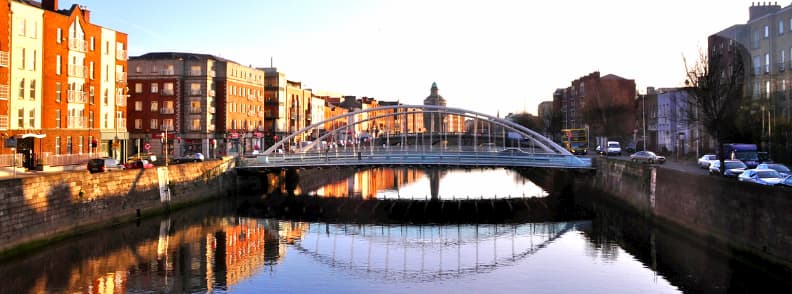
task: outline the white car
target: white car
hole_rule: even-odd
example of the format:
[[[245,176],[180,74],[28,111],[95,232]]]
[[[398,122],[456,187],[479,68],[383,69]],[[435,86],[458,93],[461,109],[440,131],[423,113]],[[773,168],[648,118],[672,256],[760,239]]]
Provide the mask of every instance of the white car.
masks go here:
[[[738,176],[738,180],[744,182],[750,182],[765,185],[773,186],[784,180],[785,176],[775,170],[769,169],[749,169],[746,170]]]
[[[613,141],[608,141],[607,146],[607,155],[621,155],[621,148],[619,142]]]
[[[698,159],[697,163],[700,168],[704,169],[708,169],[712,162],[718,160],[717,155],[713,154],[705,154]]]

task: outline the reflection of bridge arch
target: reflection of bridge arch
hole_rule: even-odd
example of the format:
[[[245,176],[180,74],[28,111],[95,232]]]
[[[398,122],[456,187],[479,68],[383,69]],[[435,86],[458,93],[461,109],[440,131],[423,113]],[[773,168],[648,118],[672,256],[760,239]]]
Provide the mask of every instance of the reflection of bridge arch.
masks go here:
[[[294,246],[300,252],[310,256],[319,262],[331,267],[351,272],[357,275],[384,280],[397,280],[429,281],[458,278],[469,275],[494,271],[500,267],[511,266],[544,248],[565,233],[575,228],[579,224],[571,223],[529,223],[531,224],[510,225],[418,226],[386,226],[311,224],[308,231],[299,242],[295,242]]]
[[[305,137],[305,134],[310,134],[322,126],[343,120],[344,125],[327,132],[306,148],[302,148],[301,152],[311,151],[323,138],[331,136],[333,132],[341,131],[343,132],[360,124],[387,117],[394,117],[403,120],[408,116],[422,114],[431,114],[435,113],[442,116],[456,115],[501,126],[504,133],[508,131],[515,132],[533,143],[537,147],[541,148],[542,152],[566,155],[570,154],[567,150],[538,133],[511,121],[485,114],[465,109],[430,105],[397,105],[393,106],[384,106],[356,111],[336,116],[303,128],[284,138],[263,152],[264,155],[272,154],[276,150],[283,147],[284,143],[290,142],[295,138]],[[358,121],[353,121],[349,125],[349,119],[361,115],[372,113],[376,115]],[[404,134],[407,126],[403,124],[400,133]],[[428,133],[444,133],[443,129],[438,131]],[[396,111],[383,114],[378,113],[395,110]],[[504,136],[505,134],[495,134]]]
[[[297,168],[330,166],[419,165],[511,167],[591,168],[591,161],[576,157],[562,147],[534,131],[511,121],[469,110],[429,105],[398,105],[373,108],[346,113],[308,126],[285,137],[252,159],[245,159],[240,164],[240,168],[251,169],[261,168],[268,169]],[[457,124],[456,129],[450,130],[442,126],[438,129],[427,130],[418,126],[417,120],[413,119],[410,127],[408,121],[410,117],[414,118],[425,116],[453,117]],[[372,124],[385,130],[377,129],[371,133],[353,131]],[[470,126],[459,127],[463,118],[472,122]],[[282,149],[288,154],[279,154]],[[331,126],[326,131],[324,126]]]

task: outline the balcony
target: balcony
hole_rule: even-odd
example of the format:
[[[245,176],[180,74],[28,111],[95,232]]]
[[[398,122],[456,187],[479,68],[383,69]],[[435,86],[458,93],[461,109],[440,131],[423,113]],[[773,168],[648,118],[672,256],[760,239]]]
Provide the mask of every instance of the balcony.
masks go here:
[[[162,69],[160,72],[161,75],[175,75],[175,71],[172,69]]]
[[[70,103],[80,103],[85,104],[87,101],[85,92],[81,91],[72,90],[68,90],[67,94],[67,101]]]
[[[216,74],[215,70],[212,70],[208,71],[208,76],[211,77],[215,77],[216,75]]]
[[[116,82],[122,82],[120,83],[126,82],[127,78],[127,73],[125,72],[116,72]]]
[[[71,77],[85,78],[85,74],[87,71],[87,67],[82,65],[77,65],[72,64],[68,65],[68,75]]]
[[[175,112],[174,108],[161,108],[160,110],[160,114],[174,114]]]
[[[209,90],[208,95],[208,96],[213,97],[215,97],[215,90]]]
[[[122,130],[126,130],[127,120],[124,118],[116,118],[116,128]]]
[[[5,51],[0,51],[0,67],[9,67],[10,65],[10,57],[9,52]]]
[[[247,112],[247,115],[251,117],[254,117],[256,114],[256,112],[252,110],[251,110]]]
[[[86,126],[86,117],[70,116],[67,119],[67,127],[70,128],[85,128]]]
[[[207,112],[210,114],[214,114],[216,110],[215,111],[215,107],[210,106],[207,108]]]
[[[121,107],[126,107],[127,105],[127,97],[123,95],[120,95],[116,96],[116,106]]]
[[[10,87],[7,85],[0,85],[0,100],[8,100],[10,97]]]
[[[74,39],[69,39],[69,49],[77,51],[86,52],[88,47],[88,42],[84,40]]]
[[[127,60],[127,51],[122,49],[116,49],[116,59],[119,60]]]

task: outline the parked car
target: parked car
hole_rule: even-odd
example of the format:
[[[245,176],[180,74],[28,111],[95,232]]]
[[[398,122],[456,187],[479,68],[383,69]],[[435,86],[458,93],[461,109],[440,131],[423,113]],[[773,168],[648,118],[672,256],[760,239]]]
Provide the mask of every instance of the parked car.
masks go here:
[[[625,150],[626,152],[631,154],[637,151],[636,148],[636,144],[634,143],[630,143],[625,146]]]
[[[129,161],[124,165],[126,169],[139,169],[152,168],[155,166],[150,161],[143,159],[137,159],[139,160],[135,160]]]
[[[92,173],[103,172],[117,170],[123,170],[125,169],[124,165],[121,165],[116,159],[112,158],[96,158],[90,159],[87,163],[87,170]]]
[[[156,155],[153,154],[149,152],[150,153],[137,153],[132,155],[127,158],[127,161],[131,161],[141,159],[145,159],[153,162],[157,160],[157,159]]]
[[[634,162],[644,162],[652,164],[655,163],[663,164],[665,162],[666,158],[663,156],[656,155],[654,152],[650,151],[639,151],[629,156],[630,160]]]
[[[616,141],[608,141],[607,146],[607,151],[606,149],[607,155],[621,155],[622,153],[620,144]]]
[[[200,153],[188,153],[183,156],[178,158],[175,158],[170,162],[175,163],[196,162],[200,162],[205,160],[204,154]]]
[[[780,173],[775,170],[769,169],[761,169],[758,168],[754,169],[750,169],[746,170],[738,176],[738,180],[744,182],[750,182],[758,184],[772,186],[777,184],[783,180],[784,176]]]
[[[742,161],[736,160],[725,160],[724,163],[725,167],[725,171],[724,176],[729,177],[738,177],[747,167]],[[709,171],[711,175],[720,175],[720,160],[714,161],[710,164]]]
[[[713,161],[717,161],[718,159],[717,155],[713,154],[705,154],[699,158],[697,163],[700,168],[704,169],[708,169],[710,165]]]
[[[792,172],[786,165],[778,163],[764,163],[757,165],[756,169],[771,169],[776,171],[782,174],[782,175],[787,176],[792,175]]]
[[[782,186],[788,187],[792,187],[792,175],[788,176],[786,176],[782,181],[777,184],[777,185]]]

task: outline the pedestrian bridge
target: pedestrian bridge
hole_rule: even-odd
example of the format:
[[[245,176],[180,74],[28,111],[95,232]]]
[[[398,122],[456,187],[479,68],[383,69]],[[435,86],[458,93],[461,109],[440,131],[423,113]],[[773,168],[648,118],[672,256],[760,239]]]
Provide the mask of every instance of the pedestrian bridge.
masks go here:
[[[241,157],[238,168],[266,170],[292,168],[301,168],[387,166],[423,166],[472,167],[526,167],[588,169],[592,167],[590,159],[577,157],[549,139],[534,131],[512,121],[464,109],[426,105],[394,105],[354,111],[319,122],[292,133],[262,152],[254,155]]]

